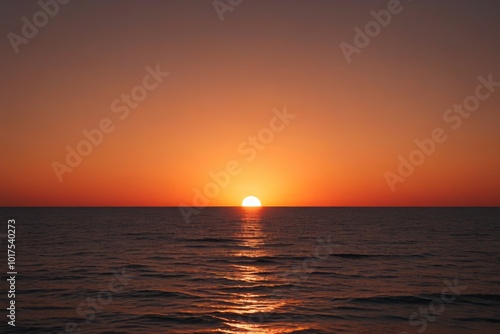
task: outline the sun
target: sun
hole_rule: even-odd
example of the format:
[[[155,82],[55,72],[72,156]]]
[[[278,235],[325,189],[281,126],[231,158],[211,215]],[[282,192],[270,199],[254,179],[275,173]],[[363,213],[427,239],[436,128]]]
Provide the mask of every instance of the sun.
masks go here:
[[[259,199],[257,197],[253,196],[249,196],[245,198],[244,198],[242,202],[242,206],[245,207],[261,207],[261,203]]]

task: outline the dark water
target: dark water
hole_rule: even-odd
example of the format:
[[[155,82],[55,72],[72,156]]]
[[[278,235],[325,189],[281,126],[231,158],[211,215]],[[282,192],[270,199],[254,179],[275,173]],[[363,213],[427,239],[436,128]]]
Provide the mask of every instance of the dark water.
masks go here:
[[[246,210],[239,208],[206,208],[187,225],[176,208],[132,208],[1,209],[2,219],[16,218],[17,231],[16,328],[7,327],[5,318],[6,294],[2,292],[3,319],[0,330],[4,333],[322,333],[500,333],[500,208],[263,208],[259,210]],[[1,247],[6,247],[4,234]]]

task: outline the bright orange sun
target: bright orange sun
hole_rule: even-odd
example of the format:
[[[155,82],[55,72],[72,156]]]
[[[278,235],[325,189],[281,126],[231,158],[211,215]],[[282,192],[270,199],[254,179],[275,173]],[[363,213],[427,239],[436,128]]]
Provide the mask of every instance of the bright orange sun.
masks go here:
[[[245,198],[244,198],[242,202],[242,206],[245,207],[259,207],[261,206],[261,202],[260,201],[257,197],[253,196],[249,196]]]

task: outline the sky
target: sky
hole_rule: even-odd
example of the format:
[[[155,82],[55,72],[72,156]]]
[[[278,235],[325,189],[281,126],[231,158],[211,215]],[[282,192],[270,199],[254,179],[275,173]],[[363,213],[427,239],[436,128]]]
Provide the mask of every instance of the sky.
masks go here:
[[[500,61],[499,1],[395,1],[262,0],[82,1],[8,1],[0,2],[1,31],[0,54],[1,77],[0,122],[0,206],[216,206],[239,205],[245,196],[256,195],[265,206],[500,206]]]

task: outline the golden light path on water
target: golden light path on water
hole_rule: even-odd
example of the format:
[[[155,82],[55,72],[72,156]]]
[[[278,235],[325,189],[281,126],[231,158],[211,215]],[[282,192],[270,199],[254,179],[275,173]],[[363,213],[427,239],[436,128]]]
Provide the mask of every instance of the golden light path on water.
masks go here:
[[[296,326],[292,324],[274,324],[264,317],[278,310],[288,304],[296,302],[288,296],[280,298],[262,293],[244,292],[236,292],[229,295],[231,306],[219,309],[220,313],[238,314],[242,316],[236,320],[232,319],[222,319],[232,329],[218,329],[213,332],[233,334],[241,333],[268,334],[288,333],[299,330],[304,330],[311,327]],[[240,242],[241,250],[236,251],[231,255],[237,258],[259,258],[273,256],[265,249],[266,236],[262,231],[262,208],[246,208],[242,209],[241,231],[234,236]],[[241,287],[255,286],[268,288],[271,292],[276,284],[277,276],[270,277],[264,273],[264,269],[254,265],[233,264],[234,271],[225,278],[241,283]]]

